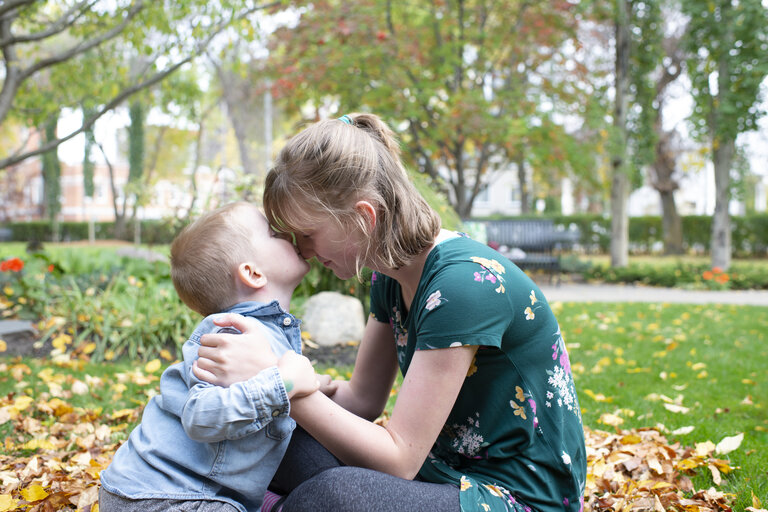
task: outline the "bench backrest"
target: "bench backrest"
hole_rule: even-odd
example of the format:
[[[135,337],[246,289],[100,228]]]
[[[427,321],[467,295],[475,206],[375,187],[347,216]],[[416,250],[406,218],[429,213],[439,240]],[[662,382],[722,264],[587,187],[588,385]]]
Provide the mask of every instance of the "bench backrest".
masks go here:
[[[486,225],[487,239],[489,243],[494,242],[512,248],[516,247],[523,250],[536,251],[550,251],[560,239],[552,220],[548,219],[521,219],[518,220],[489,221]]]

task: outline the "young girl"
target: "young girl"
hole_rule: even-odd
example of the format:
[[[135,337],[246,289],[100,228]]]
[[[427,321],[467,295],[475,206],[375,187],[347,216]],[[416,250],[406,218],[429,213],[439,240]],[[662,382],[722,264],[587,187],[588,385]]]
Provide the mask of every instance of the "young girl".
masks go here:
[[[374,114],[353,114],[317,123],[290,139],[267,178],[264,203],[269,220],[277,230],[293,233],[303,258],[315,257],[342,279],[356,275],[364,265],[372,269],[371,312],[351,379],[329,383],[316,393],[291,400],[291,416],[312,436],[296,435],[273,484],[288,494],[282,510],[579,511],[583,506],[586,460],[581,417],[566,349],[557,321],[539,288],[517,267],[494,250],[454,232],[441,230],[439,218],[413,187],[400,160],[398,146],[392,131]],[[259,336],[247,320],[229,314],[218,323],[240,329],[244,335],[214,334],[204,337],[195,373],[201,378],[223,386],[250,377],[262,368],[250,360]],[[385,427],[371,423],[384,409],[399,366],[404,378],[392,413]],[[322,456],[312,437],[337,458]]]

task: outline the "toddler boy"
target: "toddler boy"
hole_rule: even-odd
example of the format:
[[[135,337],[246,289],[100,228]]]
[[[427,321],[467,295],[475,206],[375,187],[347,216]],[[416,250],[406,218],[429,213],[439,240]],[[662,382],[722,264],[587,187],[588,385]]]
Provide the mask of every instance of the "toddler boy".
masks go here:
[[[189,510],[204,512],[255,512],[259,510],[267,487],[284,454],[295,425],[289,414],[289,398],[314,392],[318,386],[317,380],[306,377],[309,361],[301,355],[300,322],[288,312],[291,294],[310,268],[289,239],[273,232],[261,210],[252,205],[240,202],[227,205],[204,215],[183,230],[171,244],[171,276],[179,296],[186,305],[205,317],[182,347],[183,361],[168,367],[160,379],[160,393],[148,402],[140,423],[116,453],[111,464],[101,475],[100,508],[103,512]],[[257,319],[276,356],[271,366],[250,379],[224,388],[199,380],[192,372],[203,334],[219,331],[213,320],[222,312],[237,313]]]

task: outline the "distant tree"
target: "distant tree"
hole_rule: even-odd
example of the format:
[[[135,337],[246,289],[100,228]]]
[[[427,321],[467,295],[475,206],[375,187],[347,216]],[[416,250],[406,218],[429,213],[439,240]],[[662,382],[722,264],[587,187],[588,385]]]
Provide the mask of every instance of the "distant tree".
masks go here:
[[[0,155],[0,169],[48,151],[92,126],[97,119],[141,90],[154,86],[208,49],[213,38],[224,30],[239,31],[244,38],[252,37],[255,20],[248,18],[254,12],[280,4],[276,2],[254,5],[250,0],[222,0],[213,4],[203,0],[181,0],[173,2],[140,0],[44,0],[15,0],[0,3],[0,46],[3,70],[0,92],[0,125],[11,119],[29,126],[39,126],[55,112],[67,108],[77,109],[87,97],[94,108],[79,127],[36,148],[20,148],[9,155]],[[128,55],[144,55],[147,64],[140,75],[127,73]]]
[[[547,2],[462,0],[447,2],[364,0],[352,3],[333,0],[319,0],[304,11],[298,23],[275,33],[272,56],[276,66],[273,87],[291,112],[301,112],[306,119],[355,110],[371,110],[381,115],[401,134],[407,156],[416,168],[438,181],[444,180],[455,210],[463,219],[469,216],[473,202],[495,172],[517,167],[523,188],[529,187],[524,168],[541,164],[546,140],[560,141],[568,135],[554,122],[559,114],[572,115],[587,101],[582,78],[587,70],[578,59],[580,46],[577,35],[580,7],[569,1]],[[568,159],[567,153],[549,152],[552,159]],[[564,169],[566,165],[548,161],[548,167]]]
[[[629,0],[616,0],[616,9],[614,22],[615,32],[615,94],[613,118],[613,131],[612,146],[610,150],[612,171],[611,184],[611,236],[610,247],[611,267],[622,267],[628,265],[628,199],[630,179],[630,159],[628,143],[629,139],[627,118],[630,96],[630,19],[631,5]]]
[[[61,187],[60,183],[61,167],[56,148],[43,152],[42,165],[42,170],[44,186],[44,195],[45,215],[51,223],[54,235],[54,239],[57,239],[57,220],[61,207],[60,199]],[[57,116],[48,120],[43,128],[44,136],[42,140],[42,144],[46,144],[49,140],[55,140],[57,135],[57,129],[58,117]]]
[[[731,231],[729,209],[731,194],[731,174],[734,169],[735,142],[739,134],[756,128],[758,119],[763,115],[758,106],[758,94],[768,72],[768,8],[762,0],[712,0],[705,2],[694,0],[682,0],[682,11],[690,17],[685,41],[690,57],[687,62],[687,73],[691,80],[695,105],[692,118],[695,134],[709,141],[715,173],[716,201],[712,225],[711,248],[711,262],[713,267],[728,269],[731,262]]]

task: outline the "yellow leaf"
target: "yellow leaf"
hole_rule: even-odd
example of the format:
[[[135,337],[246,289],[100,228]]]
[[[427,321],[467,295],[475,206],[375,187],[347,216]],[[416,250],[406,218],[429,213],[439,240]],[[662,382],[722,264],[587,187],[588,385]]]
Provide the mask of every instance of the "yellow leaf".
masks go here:
[[[122,409],[112,413],[111,418],[114,419],[118,419],[131,416],[135,410],[131,409]]]
[[[34,450],[40,449],[45,450],[54,450],[57,446],[49,440],[43,439],[33,439],[21,445],[21,449]]]
[[[608,413],[604,413],[599,419],[598,422],[606,425],[613,426],[617,426],[624,423],[624,419],[616,415]]]
[[[173,360],[173,356],[171,354],[167,349],[163,349],[162,351],[161,349],[160,355],[164,360],[169,361]]]
[[[7,344],[4,340],[0,339],[0,352],[5,352],[7,349]]]
[[[735,436],[723,438],[717,445],[715,449],[717,454],[726,454],[738,449],[742,442],[744,437],[743,432]]]
[[[145,372],[150,373],[154,373],[160,369],[162,364],[160,360],[158,359],[154,359],[146,364],[145,367]]]
[[[687,470],[694,469],[699,466],[699,462],[695,459],[687,458],[689,459],[684,459],[680,461],[676,464],[676,468],[680,470]]]
[[[31,502],[39,501],[47,497],[49,495],[42,486],[38,484],[34,484],[20,491],[21,495],[26,501]]]
[[[635,434],[629,434],[621,438],[621,442],[626,445],[638,444],[642,441],[641,437]]]
[[[14,498],[9,494],[0,494],[0,512],[8,512],[16,510],[18,504],[20,500]]]
[[[714,451],[716,447],[710,440],[702,443],[695,443],[695,453],[697,456],[704,457],[711,455]]]
[[[96,344],[92,342],[85,345],[82,350],[84,354],[90,354],[94,352],[96,348]]]

